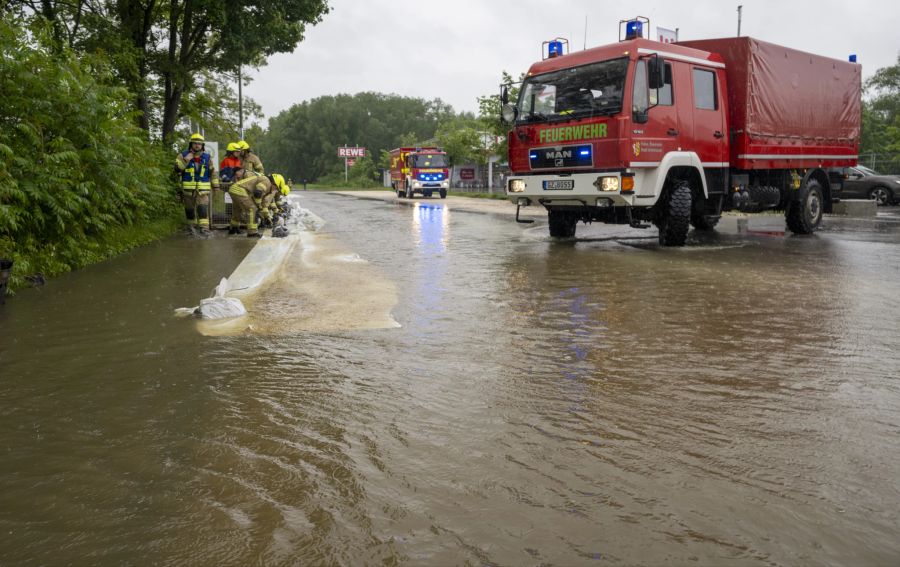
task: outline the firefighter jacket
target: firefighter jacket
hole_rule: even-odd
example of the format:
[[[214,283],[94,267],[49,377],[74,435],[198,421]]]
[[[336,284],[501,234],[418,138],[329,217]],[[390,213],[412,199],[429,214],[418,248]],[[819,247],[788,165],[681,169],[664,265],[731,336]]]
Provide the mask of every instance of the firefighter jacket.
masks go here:
[[[229,156],[221,161],[219,171],[221,180],[227,182],[232,180],[234,173],[234,169],[241,166],[241,161],[239,157]]]
[[[235,183],[230,187],[229,192],[234,195],[245,195],[250,197],[258,204],[265,195],[275,190],[274,186],[266,176],[248,174],[245,178]]]
[[[203,152],[199,155],[195,155],[193,159],[189,163],[186,157],[190,150],[185,150],[176,157],[176,168],[181,174],[182,189],[187,192],[200,191],[208,191],[212,188],[219,188],[219,179],[217,171],[209,153]]]
[[[242,165],[246,170],[255,172],[264,175],[264,167],[260,159],[257,155],[253,153],[248,151],[246,156],[242,157]]]

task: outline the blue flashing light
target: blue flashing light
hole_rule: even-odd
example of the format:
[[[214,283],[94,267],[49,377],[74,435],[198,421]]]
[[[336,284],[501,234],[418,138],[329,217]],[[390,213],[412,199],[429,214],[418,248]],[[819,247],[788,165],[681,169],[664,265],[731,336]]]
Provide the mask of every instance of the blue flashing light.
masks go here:
[[[857,56],[856,54],[852,54],[850,55],[849,56],[849,62],[853,63],[857,63]]]
[[[629,40],[641,37],[643,37],[643,22],[638,20],[633,20],[626,23],[626,34],[625,39]]]
[[[532,159],[533,160],[538,158],[538,155],[535,153],[530,153],[529,155],[530,159]]]
[[[551,41],[548,45],[548,57],[551,58],[563,55],[563,43],[560,41]]]
[[[585,156],[590,155],[590,149],[584,149],[586,150],[581,150],[579,153],[580,155]]]

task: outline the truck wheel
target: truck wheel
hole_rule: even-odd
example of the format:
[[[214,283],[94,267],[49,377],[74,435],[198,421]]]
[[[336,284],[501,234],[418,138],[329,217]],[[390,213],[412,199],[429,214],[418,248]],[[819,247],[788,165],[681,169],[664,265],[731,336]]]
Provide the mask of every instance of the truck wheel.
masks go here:
[[[684,246],[691,219],[692,194],[688,182],[684,181],[677,181],[670,193],[664,210],[663,219],[658,223],[659,233],[659,243],[663,246]]]
[[[889,189],[880,186],[874,188],[870,190],[869,194],[869,198],[876,201],[877,206],[886,206],[892,203],[892,195]]]
[[[823,194],[821,186],[817,180],[809,179],[798,200],[791,201],[785,213],[787,225],[790,231],[796,234],[810,234],[816,230],[821,222],[823,214]]]
[[[440,188],[439,193],[441,199],[445,199],[447,196],[447,190],[445,189],[441,189]]]
[[[399,198],[403,198],[405,197],[405,193],[401,190],[398,189],[397,192],[397,194]]]
[[[551,237],[566,238],[572,237],[575,235],[578,219],[574,214],[568,212],[555,210],[548,211],[549,231]]]

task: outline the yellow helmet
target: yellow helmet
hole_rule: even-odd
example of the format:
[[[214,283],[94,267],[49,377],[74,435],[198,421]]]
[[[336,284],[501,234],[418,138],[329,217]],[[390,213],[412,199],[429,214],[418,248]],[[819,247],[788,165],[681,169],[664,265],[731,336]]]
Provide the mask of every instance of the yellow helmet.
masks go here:
[[[238,143],[231,142],[233,143],[228,143],[227,146],[226,150],[227,152],[238,151],[240,150]]]
[[[205,143],[204,137],[199,133],[193,133],[190,138],[190,142],[194,142]]]
[[[245,141],[244,140],[240,140],[237,144],[239,149],[242,150],[249,150],[250,148],[249,144]]]
[[[273,173],[271,177],[274,183],[281,193],[286,197],[290,192],[290,188],[285,181],[284,177],[281,174]]]

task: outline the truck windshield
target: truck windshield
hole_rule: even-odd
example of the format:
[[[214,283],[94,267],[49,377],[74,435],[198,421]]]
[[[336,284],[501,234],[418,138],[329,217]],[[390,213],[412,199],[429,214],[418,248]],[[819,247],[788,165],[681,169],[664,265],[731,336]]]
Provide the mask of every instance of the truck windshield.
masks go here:
[[[413,167],[418,168],[447,168],[446,154],[419,154],[414,156],[413,157]]]
[[[519,102],[519,122],[559,118],[617,114],[622,110],[623,92],[629,59],[624,57],[616,59],[547,73],[528,78],[522,86]]]

